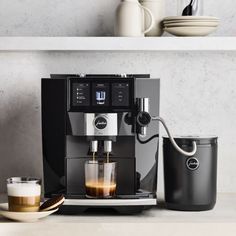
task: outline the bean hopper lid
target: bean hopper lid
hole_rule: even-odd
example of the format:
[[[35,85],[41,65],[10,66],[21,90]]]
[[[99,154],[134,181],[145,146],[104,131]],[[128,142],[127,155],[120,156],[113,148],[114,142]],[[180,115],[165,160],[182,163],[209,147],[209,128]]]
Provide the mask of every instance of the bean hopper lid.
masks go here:
[[[173,136],[173,137],[177,144],[182,145],[191,145],[193,140],[194,141],[195,141],[197,145],[203,145],[212,144],[216,144],[217,142],[218,137],[214,135],[180,135],[175,135],[177,136]],[[166,144],[170,143],[169,137],[165,135],[164,137],[163,135],[163,143]]]

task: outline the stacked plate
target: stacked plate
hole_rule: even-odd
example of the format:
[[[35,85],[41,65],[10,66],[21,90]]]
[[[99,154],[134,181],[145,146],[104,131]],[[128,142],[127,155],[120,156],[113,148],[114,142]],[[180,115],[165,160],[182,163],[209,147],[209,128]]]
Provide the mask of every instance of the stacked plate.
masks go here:
[[[176,36],[204,36],[208,35],[216,30],[216,29],[219,24],[219,18],[214,17],[210,16],[175,16],[171,17],[167,17],[163,19],[164,30],[169,33]]]

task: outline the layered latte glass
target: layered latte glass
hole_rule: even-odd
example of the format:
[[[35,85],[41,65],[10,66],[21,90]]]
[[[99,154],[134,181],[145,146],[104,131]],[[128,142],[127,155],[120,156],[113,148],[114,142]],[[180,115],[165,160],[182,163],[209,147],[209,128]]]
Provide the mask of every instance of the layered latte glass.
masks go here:
[[[36,178],[26,177],[13,177],[8,179],[7,180],[7,189],[8,197],[9,211],[20,212],[34,212],[38,211],[40,206],[41,184],[41,180]]]

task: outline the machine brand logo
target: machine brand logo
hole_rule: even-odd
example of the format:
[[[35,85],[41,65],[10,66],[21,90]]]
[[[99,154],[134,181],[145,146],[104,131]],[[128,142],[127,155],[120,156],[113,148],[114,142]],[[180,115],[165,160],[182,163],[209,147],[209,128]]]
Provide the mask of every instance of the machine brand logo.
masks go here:
[[[94,123],[96,128],[98,129],[102,129],[106,128],[107,124],[107,120],[103,117],[98,117],[96,118]]]
[[[186,162],[186,165],[188,169],[194,171],[192,170],[197,170],[199,166],[199,160],[194,157],[190,157],[192,158],[188,158]]]

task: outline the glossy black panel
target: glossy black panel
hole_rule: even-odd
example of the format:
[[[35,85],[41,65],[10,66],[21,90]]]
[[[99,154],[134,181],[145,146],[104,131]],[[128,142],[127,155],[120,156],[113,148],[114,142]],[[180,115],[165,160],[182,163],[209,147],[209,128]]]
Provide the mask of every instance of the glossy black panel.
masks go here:
[[[42,79],[42,126],[43,156],[44,174],[44,178],[45,194],[47,194],[55,191],[59,191],[65,188],[64,184],[64,179],[65,148],[65,128],[66,106],[66,80],[55,79],[55,80]]]

